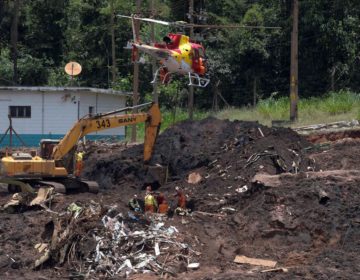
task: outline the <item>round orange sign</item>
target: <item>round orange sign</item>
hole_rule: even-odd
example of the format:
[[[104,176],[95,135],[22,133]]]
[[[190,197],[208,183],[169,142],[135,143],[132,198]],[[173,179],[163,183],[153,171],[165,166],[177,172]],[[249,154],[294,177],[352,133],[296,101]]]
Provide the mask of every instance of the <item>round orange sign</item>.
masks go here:
[[[81,73],[82,69],[81,65],[79,63],[75,62],[70,61],[72,62],[67,63],[65,67],[65,71],[68,75],[73,76],[79,75]]]

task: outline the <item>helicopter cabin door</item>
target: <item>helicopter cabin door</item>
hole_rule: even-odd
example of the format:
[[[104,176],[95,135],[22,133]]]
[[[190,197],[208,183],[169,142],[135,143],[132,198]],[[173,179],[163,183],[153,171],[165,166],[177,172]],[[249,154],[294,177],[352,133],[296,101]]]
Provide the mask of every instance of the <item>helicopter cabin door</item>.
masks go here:
[[[194,72],[201,75],[205,74],[205,68],[203,64],[203,50],[198,48],[193,48],[193,56],[192,60],[193,68]]]

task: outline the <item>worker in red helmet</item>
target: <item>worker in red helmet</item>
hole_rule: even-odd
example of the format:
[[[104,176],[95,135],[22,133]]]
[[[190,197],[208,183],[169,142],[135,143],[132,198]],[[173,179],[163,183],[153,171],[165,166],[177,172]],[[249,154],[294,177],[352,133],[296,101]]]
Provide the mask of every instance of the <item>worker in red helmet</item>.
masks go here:
[[[157,202],[152,192],[151,186],[149,184],[146,189],[146,193],[144,201],[145,203],[145,214],[146,212],[151,213],[155,213],[157,209]]]

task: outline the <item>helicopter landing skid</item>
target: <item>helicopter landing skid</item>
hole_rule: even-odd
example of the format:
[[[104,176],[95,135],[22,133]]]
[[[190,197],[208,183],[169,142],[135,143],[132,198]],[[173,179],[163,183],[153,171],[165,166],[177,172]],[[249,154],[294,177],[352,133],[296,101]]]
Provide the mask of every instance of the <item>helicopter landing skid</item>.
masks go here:
[[[189,83],[188,86],[202,87],[202,88],[206,87],[209,83],[210,79],[202,77],[195,73],[188,72]],[[171,79],[170,73],[171,75],[172,73],[173,72],[169,72],[165,69],[160,67],[156,71],[153,80],[151,81],[151,85],[157,82],[159,75],[160,77],[161,83],[166,85],[170,83]]]
[[[188,75],[189,79],[189,83],[188,85],[190,86],[203,87],[203,88],[207,86],[209,84],[210,80],[210,79],[202,77],[195,73],[190,73],[189,71]]]
[[[157,82],[158,76],[160,76],[161,83],[166,85],[171,81],[170,72],[168,72],[163,68],[158,68],[155,73],[154,76],[153,81],[152,79],[151,84],[153,84]]]

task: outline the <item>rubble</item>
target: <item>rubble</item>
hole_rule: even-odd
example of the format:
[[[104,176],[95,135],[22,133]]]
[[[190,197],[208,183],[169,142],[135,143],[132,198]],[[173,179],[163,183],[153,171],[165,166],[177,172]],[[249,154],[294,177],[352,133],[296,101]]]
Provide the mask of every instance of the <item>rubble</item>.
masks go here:
[[[75,263],[81,261],[81,267],[73,266],[77,270],[87,276],[96,275],[111,277],[118,275],[122,277],[127,277],[131,274],[152,272],[158,275],[168,274],[173,275],[177,274],[181,266],[194,268],[194,262],[200,254],[193,248],[192,244],[185,243],[181,234],[175,226],[165,226],[164,216],[154,216],[147,220],[141,218],[134,220],[133,214],[127,217],[113,207],[106,211],[100,204],[93,203],[80,206],[73,203],[68,206],[66,211],[53,217],[54,229],[49,245],[37,244],[36,249],[40,252],[44,252],[40,258],[35,261],[34,267],[38,268],[51,260],[53,264]]]
[[[21,212],[31,208],[35,208],[37,206],[46,207],[46,204],[52,200],[55,194],[53,188],[48,188],[42,187],[37,190],[37,192],[21,192],[13,194],[10,200],[2,206],[2,210],[11,213],[17,212]]]

